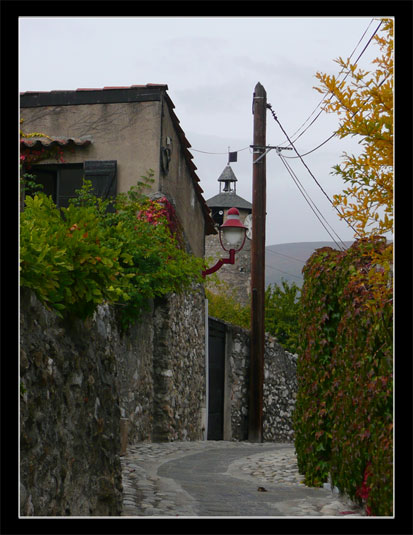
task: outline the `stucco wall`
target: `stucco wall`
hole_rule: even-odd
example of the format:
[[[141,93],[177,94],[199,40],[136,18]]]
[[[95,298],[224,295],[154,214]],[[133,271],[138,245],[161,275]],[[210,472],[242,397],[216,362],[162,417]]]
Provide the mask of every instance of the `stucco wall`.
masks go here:
[[[148,174],[149,168],[154,170],[154,181],[150,188],[144,190],[146,194],[161,192],[167,194],[175,203],[178,217],[182,225],[191,252],[201,258],[204,254],[205,221],[200,201],[194,190],[194,184],[184,156],[180,140],[173,124],[167,103],[159,101],[39,107],[20,109],[23,120],[23,132],[41,132],[53,137],[68,137],[77,138],[91,135],[92,143],[85,147],[76,147],[73,152],[66,150],[64,154],[65,163],[82,163],[87,160],[117,160],[117,192],[125,192]],[[171,160],[168,174],[163,173],[160,164],[161,144],[166,147],[166,136],[171,139]],[[56,163],[56,160],[44,160],[40,163]]]
[[[171,118],[168,106],[164,103],[163,110],[162,133],[162,146],[166,147],[166,138],[169,137],[172,142],[169,146],[171,151],[171,159],[167,175],[160,170],[160,190],[169,195],[174,199],[181,223],[184,229],[191,246],[193,253],[197,256],[204,257],[204,244],[205,226],[203,212],[198,198],[194,189],[193,179],[190,174],[183,152],[183,148],[177,134]]]
[[[128,191],[151,167],[155,173],[155,182],[151,190],[158,191],[159,182],[160,124],[161,105],[159,101],[139,102],[104,104],[91,104],[71,106],[52,106],[20,109],[23,120],[23,132],[41,132],[53,137],[77,137],[91,136],[93,141],[88,147],[77,147],[73,153],[65,150],[64,157],[66,163],[82,163],[86,160],[117,160],[117,181],[118,192]],[[53,160],[45,160],[41,163],[57,163]]]

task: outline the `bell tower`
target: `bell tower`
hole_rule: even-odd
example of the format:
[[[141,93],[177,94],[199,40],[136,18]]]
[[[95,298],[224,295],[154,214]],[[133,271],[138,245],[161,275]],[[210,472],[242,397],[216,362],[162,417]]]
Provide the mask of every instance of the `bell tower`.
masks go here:
[[[240,214],[240,220],[247,226],[246,218],[252,213],[252,204],[236,194],[236,184],[238,180],[235,175],[229,163],[224,169],[218,179],[219,189],[219,193],[205,202],[211,210],[211,215],[217,227],[221,225],[226,221],[228,210],[233,207],[237,208]],[[242,304],[248,304],[250,299],[251,251],[251,240],[247,238],[243,249],[235,255],[235,265],[224,265],[217,273],[218,279],[225,283],[225,291],[232,295]],[[222,250],[218,235],[210,235],[206,236],[205,247],[205,257],[216,261],[226,253]],[[214,292],[214,287],[207,284],[211,292]]]

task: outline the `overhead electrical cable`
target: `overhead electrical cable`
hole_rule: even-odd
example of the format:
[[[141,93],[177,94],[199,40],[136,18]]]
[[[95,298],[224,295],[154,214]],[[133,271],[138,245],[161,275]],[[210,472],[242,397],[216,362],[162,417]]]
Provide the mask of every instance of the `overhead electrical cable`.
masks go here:
[[[324,101],[329,102],[335,95],[330,91],[327,95],[323,97],[319,103],[310,115],[304,122],[291,136],[292,139],[309,120],[312,116],[323,103]],[[376,29],[363,49],[355,61],[355,65],[364,53],[367,48],[379,29],[382,23],[381,20]],[[325,110],[321,109],[313,120],[294,140],[294,142],[298,140],[314,123],[322,113]],[[374,19],[374,17],[370,22],[367,28],[351,54],[348,59],[350,60],[355,51],[362,40],[368,29],[372,23]],[[332,137],[334,137],[335,133],[330,138],[317,147],[318,148],[328,141]],[[343,79],[342,81],[343,83],[350,73],[348,72]],[[344,68],[339,73],[337,79],[344,72]],[[283,141],[280,145],[287,143],[287,141]],[[326,100],[330,92],[331,96]]]
[[[283,128],[270,104],[267,105],[271,112],[275,121],[277,122],[281,129],[284,134],[289,141],[293,149],[309,173],[320,189],[329,201],[333,208],[337,211],[339,215],[350,227],[356,234],[362,237],[360,234],[351,224],[340,212],[331,199],[322,187],[313,174],[307,165],[304,161],[302,157],[298,152],[293,143],[288,136],[284,128]]]
[[[212,152],[204,151],[192,148],[191,146],[189,149],[189,150],[206,154],[217,155],[228,155],[228,151],[226,152]],[[231,151],[234,152],[240,152],[249,148],[250,148],[248,145],[247,147],[240,149],[236,151]]]
[[[320,102],[309,116],[304,122],[291,136],[292,139],[309,120],[330,94],[328,94],[322,98]],[[381,21],[367,43],[355,61],[356,64],[365,51],[383,22]],[[373,18],[370,22],[357,44],[348,58],[350,60],[354,53],[363,39],[372,23],[375,19]],[[191,147],[190,150],[196,152],[212,155],[227,155],[229,152],[216,152],[199,150]],[[321,109],[317,115],[304,131],[299,134],[294,140],[294,142],[304,134],[322,113],[325,110]],[[337,132],[334,132],[329,138],[312,150],[302,155],[303,156],[315,151],[335,136]],[[231,152],[240,152],[250,148],[249,146]],[[288,142],[288,139],[278,144],[280,146]],[[338,77],[344,72],[343,68],[338,75]],[[346,79],[349,74],[348,72],[342,81]],[[334,94],[327,100],[330,101]],[[288,157],[292,159],[297,157]]]
[[[303,186],[287,162],[283,158],[283,156],[279,153],[279,157],[299,190],[315,215],[331,238],[338,247],[339,249],[344,250],[346,247],[344,243],[325,218],[314,202],[311,199],[308,193]],[[327,228],[326,223],[342,244],[343,244],[344,248],[338,243],[334,237]],[[322,221],[324,220],[326,224]]]
[[[305,261],[282,253],[277,252],[279,251],[274,251],[268,248],[266,248],[266,252],[271,252],[269,253],[280,255],[285,257],[291,259],[298,261],[302,263],[305,263]]]
[[[337,131],[336,131],[320,144],[311,150],[303,154],[296,156],[285,156],[285,158],[292,159],[300,158],[309,154],[315,151],[325,144],[339,133],[339,132],[341,128],[341,125]],[[355,112],[353,112],[352,117],[351,115],[350,120],[358,113],[363,110],[364,107],[367,103],[372,97],[373,96],[369,96]],[[378,85],[377,88],[381,87],[381,86],[386,80],[390,75],[390,73],[388,73]]]
[[[299,279],[297,280],[302,280],[302,277],[297,276],[287,272],[275,267],[265,264],[266,269],[267,268],[276,270],[281,272],[285,274],[293,277]]]
[[[323,96],[321,100],[310,115],[304,122],[291,136],[292,139],[309,120],[321,105],[324,101],[326,97]],[[348,58],[350,59],[361,42],[368,30],[374,20],[374,17],[370,22],[357,44]],[[304,131],[294,140],[295,142],[313,123],[321,114],[323,110],[321,110],[316,117]],[[338,75],[339,78],[344,71],[343,68]],[[365,49],[363,51],[357,59],[356,62],[359,60]],[[285,140],[281,145],[287,143]],[[346,77],[349,75],[347,73]],[[329,100],[331,100],[331,96]]]

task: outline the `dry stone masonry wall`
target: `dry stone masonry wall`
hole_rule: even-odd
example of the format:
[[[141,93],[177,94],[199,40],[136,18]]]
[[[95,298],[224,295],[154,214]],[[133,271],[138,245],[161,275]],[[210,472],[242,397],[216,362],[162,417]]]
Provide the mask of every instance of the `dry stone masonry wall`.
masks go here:
[[[80,322],[64,323],[52,312],[47,311],[31,292],[21,289],[20,358],[21,395],[20,400],[20,513],[24,516],[64,516],[115,515],[120,512],[122,499],[119,426],[120,412],[119,402],[113,379],[116,373],[116,358],[113,344],[108,342],[112,334],[95,320]]]
[[[128,422],[128,443],[149,440],[194,440],[202,438],[201,413],[205,403],[204,293],[202,287],[196,287],[193,293],[184,296],[172,295],[161,303],[153,304],[136,325],[124,334],[120,333],[115,311],[107,305],[99,307],[93,317],[85,321],[60,319],[55,313],[47,310],[29,290],[22,288],[20,314],[20,377],[21,381],[20,414],[20,514],[24,516],[111,516],[120,514],[122,497],[120,456],[121,419]]]
[[[292,415],[294,410],[297,390],[296,364],[297,364],[298,355],[289,353],[279,344],[275,338],[267,334],[266,336],[264,360],[263,413],[263,436],[265,441],[288,442],[292,442],[294,438]]]
[[[205,300],[203,290],[189,294],[172,295],[163,305],[156,308],[154,319],[154,325],[156,336],[156,343],[153,348],[154,382],[154,412],[153,441],[198,440],[203,439],[201,416],[205,403]]]
[[[63,320],[43,306],[33,293],[25,288],[21,289],[20,324],[20,515],[25,516],[117,516],[121,513],[122,492],[120,454],[121,450],[122,425],[127,421],[129,443],[148,441],[202,440],[204,433],[202,416],[205,412],[205,307],[203,286],[197,286],[188,294],[172,295],[162,301],[152,303],[136,324],[126,334],[120,331],[115,309],[106,305],[99,306],[93,317],[87,320]],[[264,363],[264,440],[285,442],[293,440],[291,416],[294,408],[296,391],[296,357],[285,351],[274,338],[266,336]],[[229,417],[226,424],[231,440],[247,440],[249,345],[249,331],[226,324],[225,410]]]
[[[294,409],[297,389],[296,366],[297,356],[288,352],[277,342],[276,338],[266,334],[264,358],[263,413],[263,441],[289,442],[293,441],[294,437],[292,422],[292,416]],[[250,337],[249,332],[241,328],[226,324],[227,348],[228,353],[227,360],[229,367],[227,373],[228,397],[230,401],[231,437],[234,440],[246,440],[248,436],[248,394],[250,351]]]

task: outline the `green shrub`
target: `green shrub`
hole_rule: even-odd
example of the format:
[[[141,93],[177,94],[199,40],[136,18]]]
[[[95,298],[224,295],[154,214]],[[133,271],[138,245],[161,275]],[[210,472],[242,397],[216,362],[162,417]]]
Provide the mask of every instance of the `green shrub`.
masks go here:
[[[114,259],[119,255],[120,251],[107,246],[105,242],[105,232],[99,225],[99,219],[95,209],[88,207],[75,208],[71,206],[61,211],[56,207],[51,198],[43,194],[38,194],[33,197],[26,197],[26,207],[20,218],[20,263],[21,267],[20,280],[21,285],[31,288],[41,300],[53,308],[62,316],[62,311],[83,318],[92,314],[97,305],[104,300],[114,300],[120,297],[127,298],[123,288],[122,279],[117,272]]]
[[[281,286],[276,284],[268,286],[265,293],[265,331],[276,337],[280,344],[289,352],[296,353],[298,347],[299,325],[299,313],[300,303],[299,299],[300,289],[294,282],[290,284],[283,280]]]
[[[302,330],[297,370],[298,380],[298,393],[294,416],[295,442],[299,471],[304,474],[306,485],[320,486],[331,473],[332,483],[353,498],[365,504],[370,515],[392,515],[392,288],[389,282],[389,271],[392,247],[387,247],[384,240],[374,238],[360,240],[344,253],[327,248],[317,250],[304,267],[304,283],[301,301],[300,323]]]
[[[283,280],[282,287],[275,285],[267,287],[265,295],[265,331],[274,336],[286,350],[295,353],[298,346],[298,339],[299,325],[298,321],[299,303],[298,295],[300,290],[293,282],[291,286]],[[235,325],[250,329],[251,315],[251,305],[242,305],[237,298],[236,292],[231,290],[229,285],[217,279],[213,291],[207,288],[206,293],[209,303],[209,315]]]
[[[202,259],[193,257],[180,248],[175,234],[171,234],[171,222],[178,226],[173,207],[164,198],[164,204],[143,198],[133,189],[127,194],[120,195],[115,202],[116,213],[107,212],[108,201],[103,201],[92,194],[90,181],[85,181],[84,185],[67,208],[58,209],[50,197],[40,194],[26,198],[26,207],[20,218],[20,284],[32,289],[42,301],[61,315],[65,314],[85,318],[93,314],[98,304],[105,302],[120,305],[122,323],[125,328],[137,318],[149,299],[186,289],[195,281],[201,282]]]
[[[206,296],[208,300],[208,307],[209,315],[213,317],[229,323],[238,326],[248,329],[250,328],[250,305],[241,305],[237,298],[235,292],[231,292],[228,285],[219,281],[216,287],[216,291],[214,292],[206,288]]]

